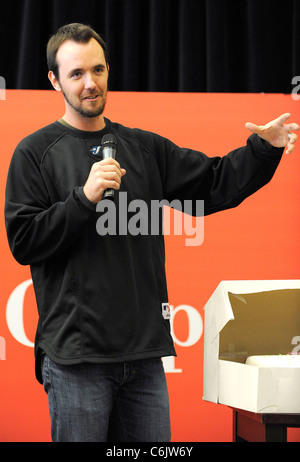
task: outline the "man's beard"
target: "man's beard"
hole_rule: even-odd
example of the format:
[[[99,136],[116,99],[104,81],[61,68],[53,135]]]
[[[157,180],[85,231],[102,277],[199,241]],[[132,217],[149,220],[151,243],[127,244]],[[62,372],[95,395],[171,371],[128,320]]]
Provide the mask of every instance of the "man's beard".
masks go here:
[[[97,117],[103,113],[105,107],[106,101],[106,93],[100,92],[99,94],[102,98],[102,104],[98,107],[94,109],[85,109],[80,105],[76,105],[71,101],[70,100],[64,91],[61,86],[62,93],[64,97],[66,102],[77,112],[82,116],[86,118],[92,118]],[[93,96],[92,94],[89,96]]]

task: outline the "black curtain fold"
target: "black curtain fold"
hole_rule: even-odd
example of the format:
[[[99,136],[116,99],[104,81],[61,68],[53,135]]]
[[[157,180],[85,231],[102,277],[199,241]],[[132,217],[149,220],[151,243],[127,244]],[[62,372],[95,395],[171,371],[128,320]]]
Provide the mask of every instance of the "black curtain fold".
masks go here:
[[[71,22],[81,22],[89,24],[101,34],[107,43],[109,51],[110,72],[109,89],[117,91],[227,92],[261,92],[292,93],[292,77],[300,74],[300,0],[286,0],[282,3],[271,0],[38,0],[2,0],[0,7],[2,26],[0,30],[0,75],[5,78],[7,89],[49,89],[45,52],[48,39],[62,25]]]

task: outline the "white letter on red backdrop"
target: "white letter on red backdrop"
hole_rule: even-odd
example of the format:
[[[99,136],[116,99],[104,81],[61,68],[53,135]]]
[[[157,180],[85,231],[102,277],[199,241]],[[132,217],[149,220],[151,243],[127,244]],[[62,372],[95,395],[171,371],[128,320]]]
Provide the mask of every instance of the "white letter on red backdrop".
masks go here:
[[[201,338],[203,331],[203,322],[200,314],[194,307],[187,305],[178,305],[174,310],[171,305],[171,323],[172,335],[175,343],[181,346],[185,347],[189,347],[193,345]],[[187,314],[189,329],[189,334],[187,339],[183,342],[177,339],[174,332],[173,325],[175,316],[179,311],[183,311]]]
[[[195,344],[201,338],[203,331],[203,323],[202,318],[199,312],[193,307],[189,305],[180,305],[175,308],[170,304],[171,314],[171,331],[174,343],[179,345],[183,347],[189,347]],[[179,311],[183,311],[187,314],[189,329],[189,333],[187,338],[185,341],[181,341],[175,336],[174,329],[174,320],[175,316]],[[163,362],[164,368],[166,373],[181,373],[183,369],[175,368],[175,357],[164,357]]]
[[[32,280],[30,279],[23,282],[17,286],[11,294],[8,300],[6,310],[6,319],[8,327],[12,335],[17,341],[25,346],[34,347],[34,343],[31,342],[27,337],[24,328],[23,316],[24,306],[24,299],[27,288],[32,284]]]

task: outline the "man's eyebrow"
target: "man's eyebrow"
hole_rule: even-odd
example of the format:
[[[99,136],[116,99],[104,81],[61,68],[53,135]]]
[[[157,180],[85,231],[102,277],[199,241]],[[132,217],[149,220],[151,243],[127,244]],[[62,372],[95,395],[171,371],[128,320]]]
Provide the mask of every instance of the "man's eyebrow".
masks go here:
[[[77,69],[72,69],[72,70],[68,72],[68,76],[71,76],[75,73],[79,72],[83,70],[82,68],[75,68]]]

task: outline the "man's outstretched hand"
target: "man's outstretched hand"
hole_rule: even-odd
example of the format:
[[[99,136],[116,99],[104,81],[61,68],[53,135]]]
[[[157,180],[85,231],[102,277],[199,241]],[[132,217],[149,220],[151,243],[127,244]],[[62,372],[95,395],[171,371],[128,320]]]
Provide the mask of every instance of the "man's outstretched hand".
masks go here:
[[[270,122],[265,125],[259,126],[255,124],[249,122],[245,124],[246,128],[252,132],[258,135],[269,143],[275,147],[287,147],[286,154],[290,154],[294,150],[296,141],[298,137],[295,133],[292,133],[292,131],[296,131],[300,128],[298,124],[292,123],[284,124],[291,116],[290,112],[282,115],[276,119]]]

